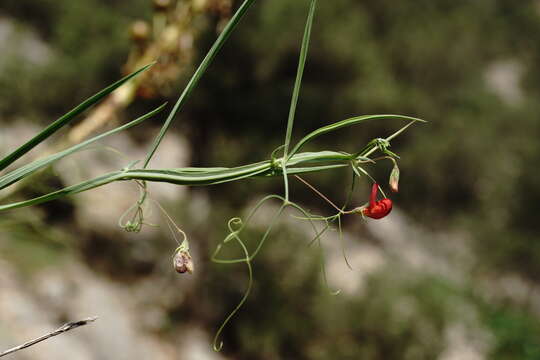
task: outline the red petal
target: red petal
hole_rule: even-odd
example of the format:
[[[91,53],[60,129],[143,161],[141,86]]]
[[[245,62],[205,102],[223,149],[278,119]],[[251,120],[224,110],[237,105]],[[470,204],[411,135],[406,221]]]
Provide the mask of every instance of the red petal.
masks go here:
[[[364,208],[363,214],[368,217],[375,219],[379,219],[384,217],[386,216],[391,212],[392,208],[392,202],[390,199],[386,198],[384,199],[376,202],[374,206],[370,206],[365,209]]]
[[[370,207],[374,207],[376,205],[376,201],[378,189],[378,184],[376,183],[375,182],[372,186],[371,194],[370,199]]]

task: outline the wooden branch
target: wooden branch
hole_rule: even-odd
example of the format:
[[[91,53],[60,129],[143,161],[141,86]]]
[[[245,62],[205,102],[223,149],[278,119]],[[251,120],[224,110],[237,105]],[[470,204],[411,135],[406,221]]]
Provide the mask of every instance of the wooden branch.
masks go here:
[[[52,332],[49,333],[27,342],[21,345],[12,348],[0,353],[0,357],[10,354],[29,347],[43,341],[71,330],[81,326],[87,325],[87,324],[96,321],[97,317],[88,318],[73,322],[68,322]]]

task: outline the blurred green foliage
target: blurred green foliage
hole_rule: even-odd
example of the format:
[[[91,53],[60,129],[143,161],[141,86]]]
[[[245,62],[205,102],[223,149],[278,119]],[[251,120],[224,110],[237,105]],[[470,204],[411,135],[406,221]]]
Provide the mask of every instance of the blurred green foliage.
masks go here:
[[[540,358],[540,341],[538,335],[540,332],[540,323],[535,319],[531,319],[527,311],[523,309],[515,309],[504,307],[488,307],[486,313],[486,322],[491,328],[497,339],[497,343],[491,358],[496,359],[536,359]]]
[[[467,294],[477,292],[476,280],[485,274],[516,273],[538,286],[540,271],[540,223],[535,219],[540,209],[540,147],[535,135],[540,133],[540,41],[540,12],[537,1],[486,0],[476,1],[437,0],[403,1],[334,0],[319,2],[294,130],[297,137],[317,127],[357,114],[394,113],[421,117],[431,122],[404,134],[392,146],[402,156],[400,193],[394,198],[413,220],[432,230],[455,230],[470,234],[478,261],[466,283],[458,286],[443,278],[418,275],[400,276],[396,269],[371,276],[363,296],[330,296],[322,284],[316,252],[306,248],[299,235],[280,229],[255,262],[255,286],[249,301],[225,332],[226,351],[242,359],[434,359],[443,350],[444,328],[460,315],[454,312],[463,303],[483,311],[482,324],[493,333],[492,359],[539,359],[540,321],[537,316],[511,303],[487,303]],[[193,166],[231,166],[266,158],[283,140],[290,97],[308,1],[271,0],[257,3],[206,75],[174,128],[192,142]],[[150,16],[148,1],[59,1],[1,0],[0,12],[35,32],[53,50],[50,62],[35,67],[19,58],[9,59],[0,72],[0,115],[4,123],[24,116],[43,124],[118,77],[129,47],[126,27],[133,18]],[[171,318],[198,317],[212,330],[241,296],[245,280],[245,264],[227,267],[214,264],[182,310],[171,311]],[[239,209],[260,193],[281,191],[280,181],[259,181],[208,188],[216,223],[223,222],[231,208]],[[329,149],[355,151],[371,138],[396,130],[396,123],[376,122],[317,141]],[[520,95],[515,102],[504,98],[489,83],[490,70],[499,63],[518,63]],[[318,176],[313,180],[332,199],[343,199],[350,178],[344,171]],[[312,207],[322,205],[307,189],[295,188],[293,197]],[[216,35],[212,26],[197,44],[201,59]],[[211,227],[197,230],[203,238],[218,239],[225,229]],[[385,178],[388,168],[372,169],[379,180]]]
[[[13,116],[32,116],[45,123],[82,101],[90,94],[98,91],[112,79],[119,79],[119,70],[124,62],[130,46],[128,28],[130,21],[137,17],[148,16],[151,7],[149,3],[141,0],[128,2],[118,1],[104,2],[99,0],[81,1],[54,1],[48,0],[36,2],[29,1],[7,0],[0,5],[0,12],[13,16],[17,22],[35,32],[52,49],[52,59],[38,66],[29,63],[20,58],[9,59],[8,65],[0,73],[0,114],[7,119]]]

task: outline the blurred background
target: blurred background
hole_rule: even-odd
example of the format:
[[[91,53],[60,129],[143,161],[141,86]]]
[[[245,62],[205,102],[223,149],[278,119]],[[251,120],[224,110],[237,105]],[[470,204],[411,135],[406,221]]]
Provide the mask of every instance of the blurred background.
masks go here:
[[[393,1],[335,0],[319,1],[294,130],[295,140],[315,128],[358,114],[392,113],[421,117],[430,123],[411,128],[391,144],[401,158],[400,192],[392,196],[396,208],[385,220],[364,222],[358,215],[343,218],[345,251],[354,270],[346,268],[336,230],[322,240],[328,287],[322,278],[320,249],[307,243],[315,236],[308,225],[286,213],[254,262],[254,288],[245,305],[224,330],[222,353],[212,352],[212,339],[219,325],[241,298],[248,281],[245,264],[222,265],[209,262],[212,251],[227,233],[227,219],[243,215],[264,195],[284,191],[281,179],[260,179],[192,189],[168,184],[149,184],[150,196],[161,203],[189,237],[196,270],[193,275],[176,275],[171,262],[176,243],[155,206],[147,213],[148,221],[160,227],[146,226],[140,234],[125,233],[116,221],[138,198],[138,188],[134,183],[118,183],[40,206],[5,212],[0,218],[0,350],[7,349],[71,321],[95,315],[99,321],[13,355],[17,359],[509,359],[540,359],[540,222],[537,218],[540,207],[540,101],[540,3],[536,0],[445,0]],[[157,59],[159,64],[82,116],[75,124],[22,159],[18,165],[133,119],[167,100],[173,103],[207,50],[240,2],[231,0],[113,0],[1,0],[0,11],[0,155],[4,155],[79,102],[136,68]],[[309,1],[272,0],[256,2],[203,78],[151,163],[152,168],[195,166],[234,166],[267,159],[282,142]],[[28,198],[120,168],[143,157],[166,115],[162,114],[142,125],[108,139],[99,146],[63,160],[58,165],[0,193],[2,203]],[[359,151],[371,138],[387,136],[404,124],[391,120],[371,122],[321,138],[305,150]],[[344,202],[351,177],[346,170],[306,175],[306,179],[338,204]],[[330,215],[333,210],[302,184],[292,181],[291,198],[311,211]],[[252,243],[262,234],[278,204],[269,203],[258,213],[250,230]],[[378,182],[386,183],[391,163],[368,167]],[[353,195],[354,206],[366,202],[370,185],[363,180]],[[229,255],[241,256],[233,246]]]

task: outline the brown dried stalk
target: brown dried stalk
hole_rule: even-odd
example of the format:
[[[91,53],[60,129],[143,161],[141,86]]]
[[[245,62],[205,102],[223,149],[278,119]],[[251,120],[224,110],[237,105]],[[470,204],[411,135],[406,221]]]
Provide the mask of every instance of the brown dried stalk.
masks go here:
[[[52,332],[48,333],[37,338],[20,345],[12,348],[0,353],[0,357],[11,354],[20,350],[27,348],[50,338],[61,334],[81,326],[87,325],[87,324],[96,321],[97,317],[88,318],[73,322],[68,322]]]

